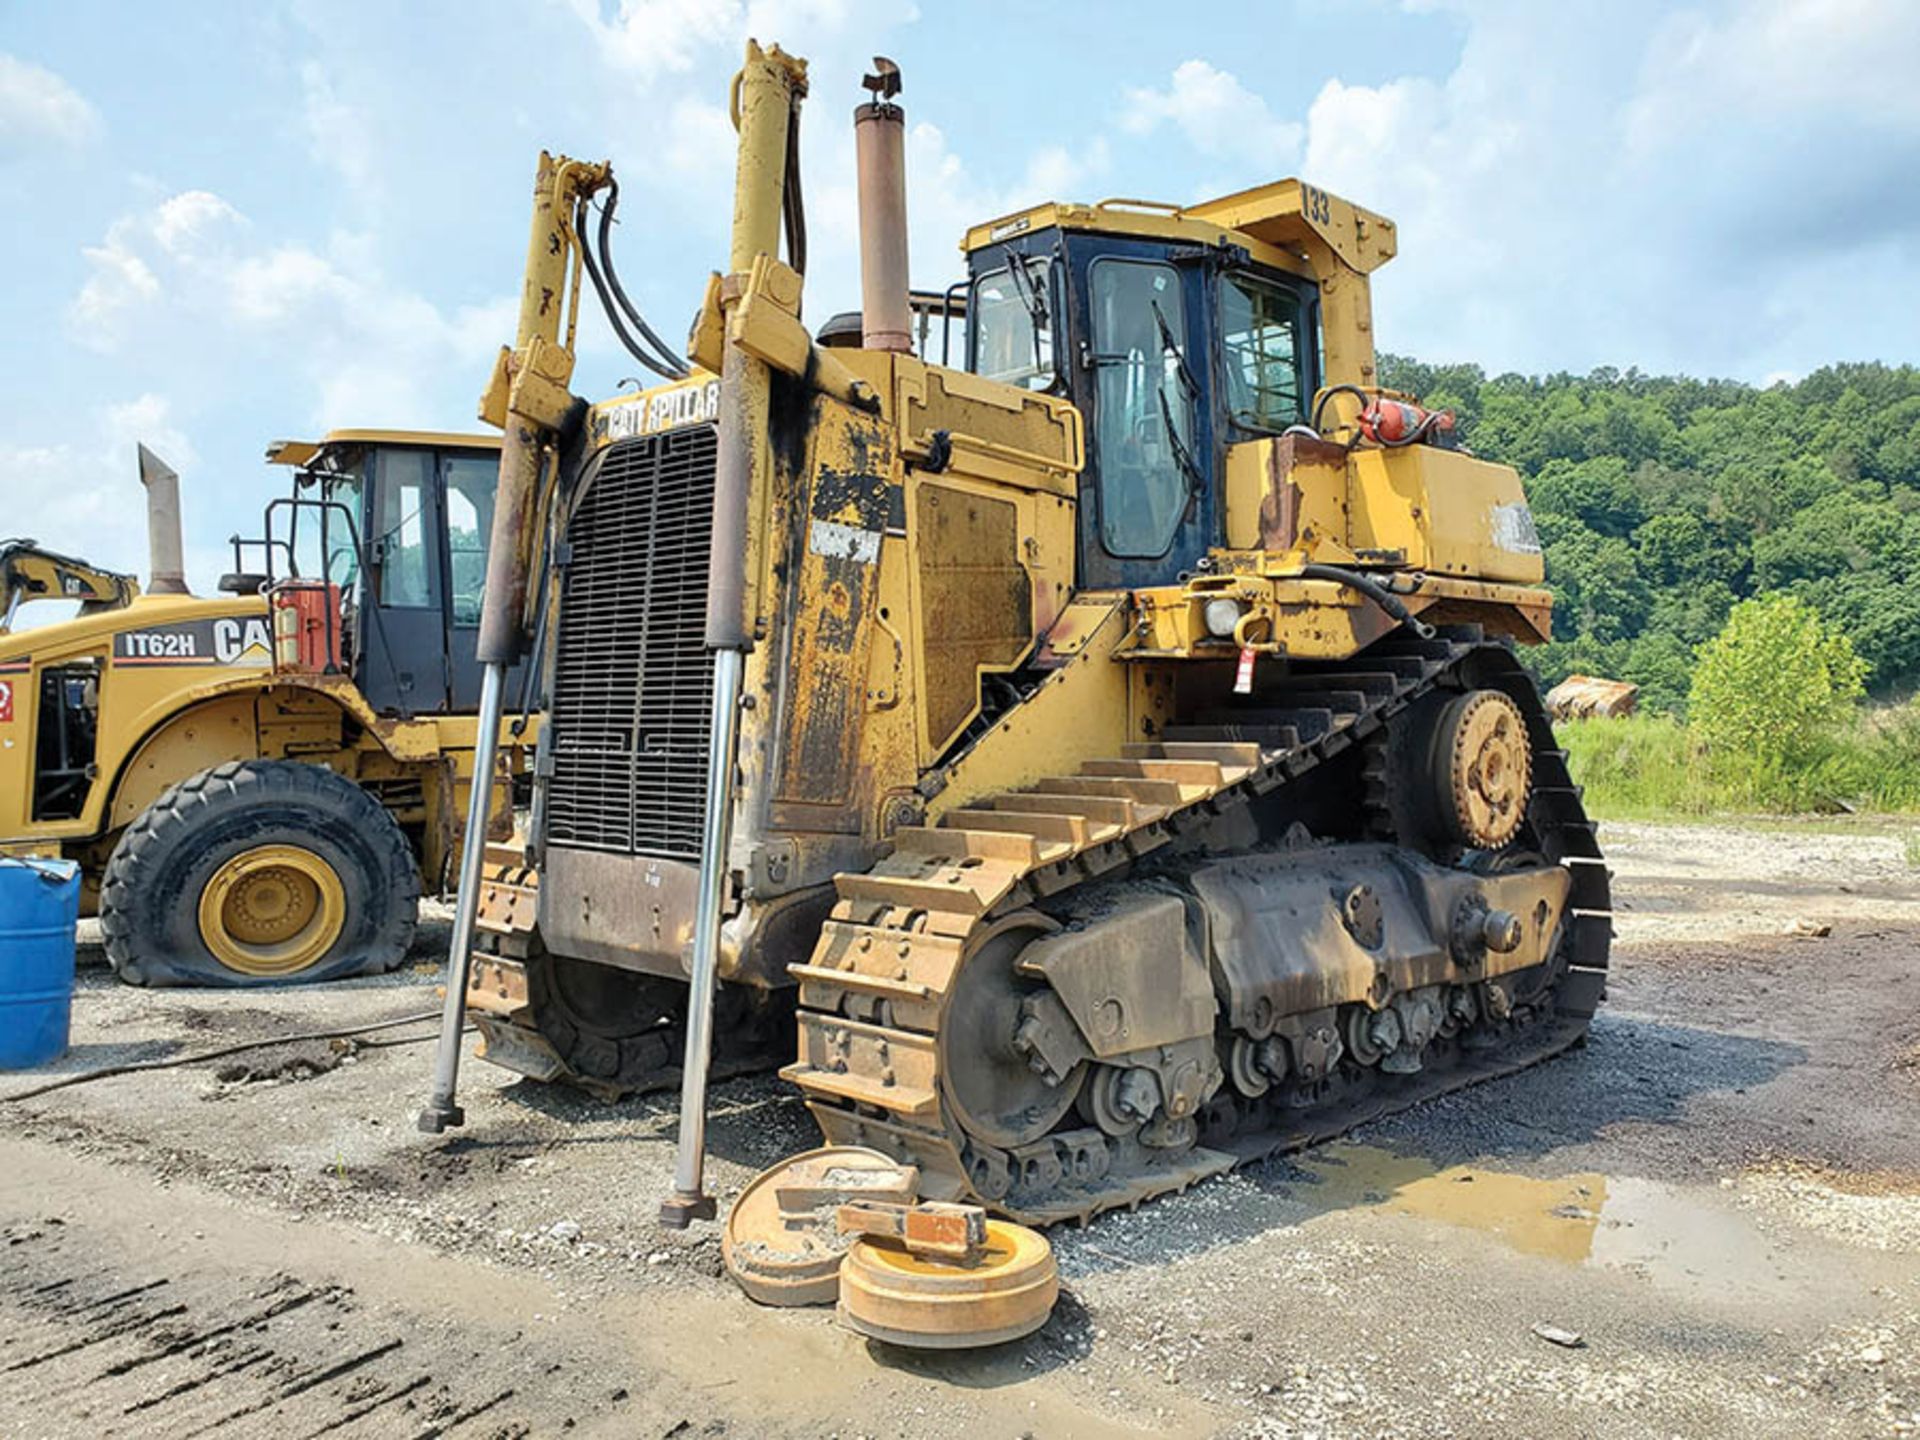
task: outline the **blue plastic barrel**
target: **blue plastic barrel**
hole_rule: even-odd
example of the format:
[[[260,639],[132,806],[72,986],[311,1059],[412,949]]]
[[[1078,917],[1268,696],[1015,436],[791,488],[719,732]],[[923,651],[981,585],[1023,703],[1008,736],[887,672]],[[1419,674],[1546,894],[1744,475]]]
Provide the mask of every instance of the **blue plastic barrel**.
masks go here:
[[[23,1069],[50,1062],[68,1049],[75,968],[75,940],[79,895],[79,866],[71,861],[0,857],[0,1069]]]

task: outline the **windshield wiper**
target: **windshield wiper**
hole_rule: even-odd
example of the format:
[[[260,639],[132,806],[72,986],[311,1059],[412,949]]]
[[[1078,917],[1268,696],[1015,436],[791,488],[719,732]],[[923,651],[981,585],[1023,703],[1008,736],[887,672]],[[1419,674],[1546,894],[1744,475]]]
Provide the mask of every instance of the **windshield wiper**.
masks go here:
[[[1049,316],[1041,282],[1037,281],[1029,267],[1034,264],[1031,258],[1017,251],[1008,251],[1008,273],[1020,302],[1029,315],[1034,359],[1034,369],[1037,375],[1046,375],[1048,370],[1041,353],[1041,333],[1048,326]]]
[[[1199,394],[1199,384],[1188,367],[1183,352],[1175,339],[1157,300],[1150,300],[1150,306],[1162,341],[1163,353],[1172,355],[1176,362],[1177,370],[1183,385],[1191,397],[1197,398]]]

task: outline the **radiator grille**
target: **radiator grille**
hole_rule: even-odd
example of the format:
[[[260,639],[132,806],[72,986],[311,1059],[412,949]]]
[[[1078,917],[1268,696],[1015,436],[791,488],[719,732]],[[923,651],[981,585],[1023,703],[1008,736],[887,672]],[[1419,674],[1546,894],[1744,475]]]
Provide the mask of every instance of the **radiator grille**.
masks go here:
[[[716,444],[715,429],[704,425],[616,442],[593,477],[569,528],[570,559],[562,586],[550,721],[555,736],[546,823],[548,840],[588,850],[693,860],[700,852],[713,665],[703,641]]]

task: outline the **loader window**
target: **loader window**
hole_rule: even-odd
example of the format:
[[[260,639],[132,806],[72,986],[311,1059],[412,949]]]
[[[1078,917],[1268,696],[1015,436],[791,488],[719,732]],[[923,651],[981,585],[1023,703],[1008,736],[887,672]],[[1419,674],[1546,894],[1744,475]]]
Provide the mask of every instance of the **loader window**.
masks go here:
[[[1090,272],[1092,361],[1097,370],[1094,397],[1094,445],[1098,466],[1101,539],[1114,557],[1155,557],[1167,553],[1194,489],[1201,481],[1191,452],[1195,384],[1184,357],[1186,329],[1180,277],[1173,267],[1160,263],[1108,258],[1095,261]]]
[[[1049,260],[1019,257],[1009,267],[987,273],[975,282],[967,315],[971,352],[970,370],[986,378],[1035,390],[1049,389],[1054,379]]]
[[[1276,284],[1248,275],[1228,275],[1222,285],[1221,312],[1228,404],[1232,420],[1243,428],[1277,431],[1304,421],[1299,334],[1302,307],[1296,295]]]
[[[449,586],[453,624],[464,626],[478,625],[482,605],[493,500],[498,477],[498,463],[490,459],[458,458],[447,460],[447,518],[450,567]]]
[[[383,457],[385,480],[380,487],[380,506],[372,545],[379,564],[379,603],[384,607],[426,608],[431,602],[428,538],[429,470],[430,456],[425,452],[394,452]]]

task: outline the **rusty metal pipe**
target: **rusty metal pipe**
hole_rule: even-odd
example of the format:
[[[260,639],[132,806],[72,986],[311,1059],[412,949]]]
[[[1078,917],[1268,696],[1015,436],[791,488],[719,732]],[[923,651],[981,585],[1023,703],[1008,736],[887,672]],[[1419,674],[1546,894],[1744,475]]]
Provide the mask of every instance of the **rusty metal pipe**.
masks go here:
[[[184,570],[182,527],[177,472],[143,444],[138,444],[137,450],[140,479],[146,490],[150,561],[150,578],[148,588],[149,594],[190,594]]]
[[[912,347],[905,171],[905,114],[900,106],[879,99],[855,108],[855,127],[861,267],[863,348],[910,354]],[[887,82],[897,89],[897,70],[889,70]]]
[[[509,667],[519,659],[525,642],[523,617],[526,609],[535,504],[544,439],[539,427],[523,417],[510,414],[501,450],[476,653],[481,664]],[[514,348],[517,357],[525,357],[536,341],[554,342],[559,335],[571,248],[564,233],[568,217],[557,206],[565,201],[556,194],[563,171],[562,163],[543,150],[537,166],[529,240]]]
[[[704,1188],[705,1113],[714,990],[718,982],[719,938],[729,865],[735,745],[745,654],[754,644],[753,525],[756,494],[763,501],[772,479],[769,427],[771,375],[767,363],[750,355],[729,335],[723,351],[705,640],[715,659],[700,875],[693,945],[674,1190],[661,1204],[660,1223],[672,1229],[715,1215],[715,1204]],[[735,81],[734,110],[739,136],[729,272],[737,286],[760,257],[777,255],[785,194],[788,133],[795,105],[805,90],[805,62],[748,41],[745,65]]]
[[[536,420],[508,408],[489,540],[488,567],[476,651],[483,670],[469,804],[445,979],[445,999],[431,1095],[416,1120],[421,1130],[433,1134],[465,1123],[456,1096],[467,987],[507,670],[520,658],[525,643],[524,622],[539,485],[548,437]],[[514,350],[506,365],[507,374],[534,354],[540,343],[559,339],[570,254],[565,208],[572,198],[559,192],[571,166],[542,151],[537,166],[528,249]]]
[[[428,1104],[416,1117],[419,1129],[432,1134],[464,1125],[464,1111],[457,1101],[457,1080],[465,1018],[465,1000],[477,914],[477,903],[493,792],[492,773],[503,708],[505,666],[490,664],[483,669],[475,757],[462,849],[452,937],[450,941],[441,1031],[436,1049],[433,1085]]]

